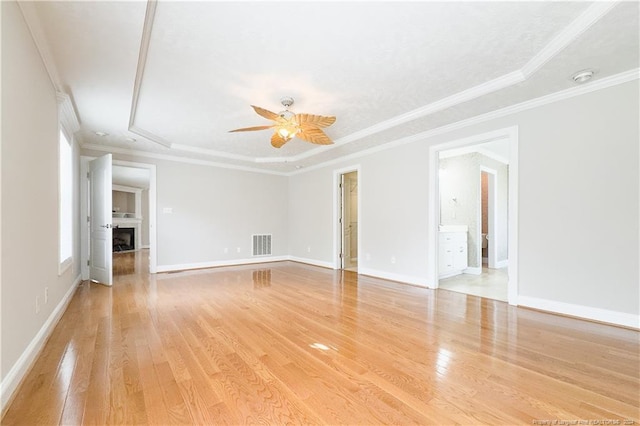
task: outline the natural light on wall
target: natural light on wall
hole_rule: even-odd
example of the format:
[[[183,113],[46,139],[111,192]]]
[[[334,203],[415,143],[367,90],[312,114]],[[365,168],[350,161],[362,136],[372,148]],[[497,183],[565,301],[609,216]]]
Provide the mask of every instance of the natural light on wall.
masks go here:
[[[59,270],[60,274],[65,271],[72,262],[72,190],[73,186],[72,181],[72,152],[71,145],[62,131],[60,131],[59,142],[59,229]]]

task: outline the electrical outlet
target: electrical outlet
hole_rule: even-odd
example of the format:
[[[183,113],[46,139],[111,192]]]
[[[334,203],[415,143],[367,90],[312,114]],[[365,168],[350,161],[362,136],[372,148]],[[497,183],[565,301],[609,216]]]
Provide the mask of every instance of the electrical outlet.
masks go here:
[[[40,311],[40,297],[38,296],[36,296],[36,313],[37,315]]]
[[[307,248],[307,252],[310,253],[311,251],[311,246],[308,246]]]
[[[226,247],[225,246],[224,251],[225,254],[228,253],[229,249]]]
[[[370,253],[366,253],[366,257],[365,255],[367,261],[370,261],[371,260],[371,256]]]
[[[45,287],[44,298],[44,303],[47,304],[48,302],[48,287]]]
[[[391,263],[394,264],[396,263],[396,258],[397,257],[393,256],[391,258]]]
[[[241,252],[241,248],[239,247],[237,247],[237,253],[240,253]]]

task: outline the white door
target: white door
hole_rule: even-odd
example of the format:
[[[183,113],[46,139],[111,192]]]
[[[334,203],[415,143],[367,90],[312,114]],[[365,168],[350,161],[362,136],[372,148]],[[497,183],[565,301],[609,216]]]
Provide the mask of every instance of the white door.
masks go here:
[[[106,285],[112,286],[112,159],[112,155],[108,154],[89,162],[90,214],[90,279]]]

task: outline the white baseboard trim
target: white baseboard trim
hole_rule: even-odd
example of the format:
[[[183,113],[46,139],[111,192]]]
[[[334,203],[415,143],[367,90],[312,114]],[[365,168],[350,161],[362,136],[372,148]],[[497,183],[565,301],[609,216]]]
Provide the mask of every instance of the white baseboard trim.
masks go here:
[[[469,267],[465,269],[464,268],[463,273],[468,274],[477,275],[481,275],[482,273],[482,268],[480,267]]]
[[[628,327],[636,329],[640,329],[640,315],[638,315],[579,305],[525,296],[518,296],[518,306],[528,307],[540,310],[572,316],[606,323]]]
[[[508,267],[508,259],[504,260],[496,262],[495,268],[498,269],[504,268]]]
[[[429,283],[427,278],[411,276],[399,274],[376,270],[368,268],[359,267],[357,273],[383,279],[405,283],[423,287],[431,287]]]
[[[141,244],[140,249],[150,249],[150,245],[142,245]]]
[[[289,256],[270,256],[268,257],[262,257],[239,259],[234,259],[218,261],[213,261],[193,263],[168,265],[157,265],[157,273],[197,269],[201,269],[228,266],[234,266],[251,264],[275,262],[289,260]]]
[[[37,333],[4,378],[0,384],[0,414],[4,415],[5,411],[13,397],[14,393],[17,389],[37,358],[44,345],[66,309],[74,294],[79,284],[82,280],[80,274],[74,279],[73,283]]]
[[[335,269],[334,264],[330,262],[313,259],[304,258],[293,256],[288,256],[288,260],[312,265],[331,269]]]

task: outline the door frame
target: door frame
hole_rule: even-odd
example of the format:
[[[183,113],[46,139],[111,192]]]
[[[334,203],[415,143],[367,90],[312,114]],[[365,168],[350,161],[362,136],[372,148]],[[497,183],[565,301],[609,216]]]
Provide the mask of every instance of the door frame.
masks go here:
[[[439,165],[439,155],[440,151],[480,144],[500,140],[505,140],[509,143],[508,210],[508,254],[509,258],[508,275],[508,304],[517,305],[518,297],[518,192],[518,145],[519,141],[518,132],[518,126],[512,126],[493,131],[453,140],[435,145],[429,147],[429,176],[428,241],[428,256],[427,260],[429,287],[437,290],[439,281],[438,275],[438,237],[440,220]]]
[[[357,269],[359,270],[361,262],[360,262],[362,226],[361,221],[361,202],[362,198],[361,175],[361,166],[359,164],[339,169],[333,170],[333,223],[334,235],[333,252],[333,269],[337,270],[342,269],[342,260],[340,256],[342,245],[343,230],[340,221],[341,213],[341,197],[342,197],[340,185],[342,179],[342,175],[353,172],[357,172],[358,197],[357,202],[358,216],[358,230],[357,241],[359,257],[358,265]]]
[[[157,273],[157,228],[156,224],[157,220],[157,201],[156,164],[132,162],[114,159],[111,165],[148,169],[150,174],[149,189],[149,271],[151,274]],[[81,263],[81,273],[83,281],[89,279],[89,269],[87,263],[89,259],[89,234],[88,223],[86,219],[89,215],[88,208],[89,201],[88,194],[89,187],[87,174],[89,169],[89,162],[98,157],[86,156],[80,156],[80,191],[81,203],[80,207],[81,239],[80,257]]]
[[[480,165],[480,185],[482,185],[482,172],[487,173],[488,177],[487,187],[488,193],[487,202],[488,208],[487,217],[488,225],[487,234],[488,244],[487,255],[489,268],[496,268],[497,263],[498,241],[496,237],[497,221],[497,171],[488,167]],[[481,269],[482,267],[482,227],[479,225],[477,239],[478,243],[477,252],[479,255],[479,263]],[[482,202],[479,203],[481,207],[479,213],[478,223],[482,224]],[[482,186],[479,192],[481,198],[482,196]]]

